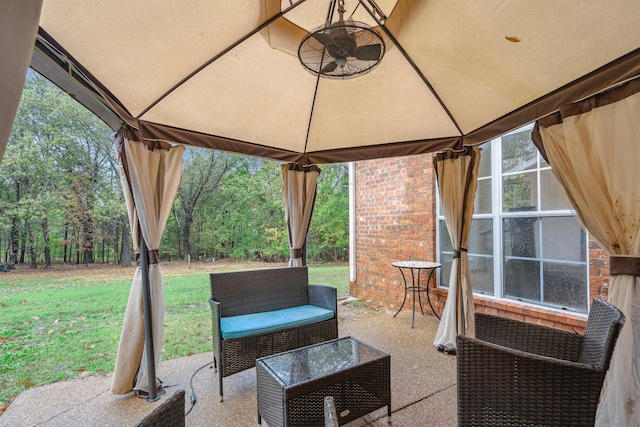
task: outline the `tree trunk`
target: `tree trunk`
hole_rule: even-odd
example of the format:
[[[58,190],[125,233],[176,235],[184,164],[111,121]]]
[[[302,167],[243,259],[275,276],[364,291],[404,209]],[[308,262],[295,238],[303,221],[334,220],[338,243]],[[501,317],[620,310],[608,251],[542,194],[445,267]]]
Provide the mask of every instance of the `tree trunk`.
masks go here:
[[[26,248],[27,244],[27,236],[25,231],[23,229],[23,233],[22,233],[20,238],[21,242],[20,249],[20,258],[19,260],[20,264],[24,264]],[[27,226],[28,228],[28,223]]]
[[[121,263],[120,252],[119,253],[120,245],[120,237],[121,233],[120,228],[119,226],[116,226],[113,242],[114,258],[114,262],[115,264],[119,264]]]
[[[131,252],[131,248],[129,234],[130,234],[129,227],[127,223],[123,223],[122,231],[121,246],[121,260],[120,265],[126,267],[130,266],[132,261]]]
[[[94,241],[95,227],[93,222],[92,213],[94,202],[94,195],[89,191],[86,198],[86,210],[82,216],[83,234],[82,240],[83,242],[83,258],[84,264],[94,263]]]
[[[193,221],[193,219],[189,212],[187,213],[184,218],[183,226],[181,231],[182,237],[183,255],[183,259],[186,261],[191,252],[190,239],[190,231]]]
[[[36,257],[35,245],[34,240],[34,236],[32,231],[32,227],[30,223],[27,223],[26,228],[27,226],[27,231],[29,247],[30,259],[30,266],[33,270],[37,268]]]
[[[87,215],[86,221],[84,225],[83,236],[83,263],[85,264],[94,263],[94,243],[93,239],[94,237],[93,222],[91,217]]]
[[[48,226],[48,220],[45,216],[41,223],[43,231],[44,250],[45,264],[45,268],[50,267],[52,263],[51,256],[50,242]]]
[[[18,262],[19,240],[20,217],[14,216],[12,222],[11,235],[10,239],[9,262],[10,264],[14,264]]]
[[[63,256],[63,262],[65,265],[68,261],[67,257],[68,237],[68,224],[65,224],[64,229],[64,237]]]
[[[172,207],[172,212],[175,220],[176,228],[175,226],[176,232],[176,240],[178,248],[178,258],[183,257],[181,258],[186,259],[186,255],[183,253],[182,248],[181,222],[174,207]]]
[[[79,242],[76,241],[76,264],[79,265],[80,263],[80,247]]]

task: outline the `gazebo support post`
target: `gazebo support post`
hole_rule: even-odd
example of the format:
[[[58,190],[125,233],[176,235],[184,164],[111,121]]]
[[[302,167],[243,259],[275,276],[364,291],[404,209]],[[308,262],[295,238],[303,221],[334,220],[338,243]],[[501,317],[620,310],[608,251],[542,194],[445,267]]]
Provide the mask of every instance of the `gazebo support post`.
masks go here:
[[[142,234],[140,237],[140,255],[142,274],[142,284],[144,315],[145,341],[145,347],[147,355],[147,367],[149,383],[149,393],[146,401],[153,402],[159,399],[157,392],[154,347],[153,338],[151,300],[149,272],[149,260],[147,244]]]

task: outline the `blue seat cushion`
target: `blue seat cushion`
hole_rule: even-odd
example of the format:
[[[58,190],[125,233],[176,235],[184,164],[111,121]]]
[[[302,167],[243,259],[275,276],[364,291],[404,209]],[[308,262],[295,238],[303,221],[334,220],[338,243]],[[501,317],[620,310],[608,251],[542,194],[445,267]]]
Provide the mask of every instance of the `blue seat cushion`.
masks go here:
[[[223,339],[231,339],[274,332],[279,330],[302,326],[330,319],[334,317],[334,312],[327,309],[311,305],[303,305],[279,310],[242,315],[225,317],[221,318],[221,334]]]

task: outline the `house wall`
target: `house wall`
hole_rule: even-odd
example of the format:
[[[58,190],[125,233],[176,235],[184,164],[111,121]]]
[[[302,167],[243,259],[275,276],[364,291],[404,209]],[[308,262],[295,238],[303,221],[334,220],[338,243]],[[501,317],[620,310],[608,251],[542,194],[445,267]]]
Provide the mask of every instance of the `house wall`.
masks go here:
[[[391,265],[394,261],[411,260],[436,260],[436,183],[431,154],[357,162],[355,166],[356,194],[356,282],[350,283],[351,295],[367,300],[395,311],[400,307],[404,293],[402,277],[397,269]],[[475,296],[476,310],[580,332],[584,327],[587,316],[508,300],[500,300],[483,296]],[[590,296],[607,300],[609,265],[607,255],[595,241],[589,241]],[[448,290],[437,288],[435,278],[430,281],[432,305],[441,315]]]

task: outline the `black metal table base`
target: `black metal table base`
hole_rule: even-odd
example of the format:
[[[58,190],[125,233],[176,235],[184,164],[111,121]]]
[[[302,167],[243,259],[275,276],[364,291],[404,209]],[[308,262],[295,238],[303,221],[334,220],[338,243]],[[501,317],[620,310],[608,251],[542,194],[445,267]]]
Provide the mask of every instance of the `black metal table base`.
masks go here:
[[[403,301],[399,309],[392,317],[396,317],[404,307],[409,291],[411,291],[413,300],[411,328],[414,328],[416,297],[417,296],[421,312],[424,316],[424,312],[422,306],[421,294],[426,293],[427,301],[432,311],[437,318],[440,319],[430,300],[429,293],[429,283],[436,269],[440,267],[440,264],[436,263],[410,262],[397,262],[392,264],[399,269],[402,275],[404,283],[404,296]],[[422,286],[421,283],[421,274],[422,270],[429,270],[429,273],[426,285]],[[405,275],[404,269],[407,269],[411,271],[411,284],[408,283],[407,279],[407,275]]]

